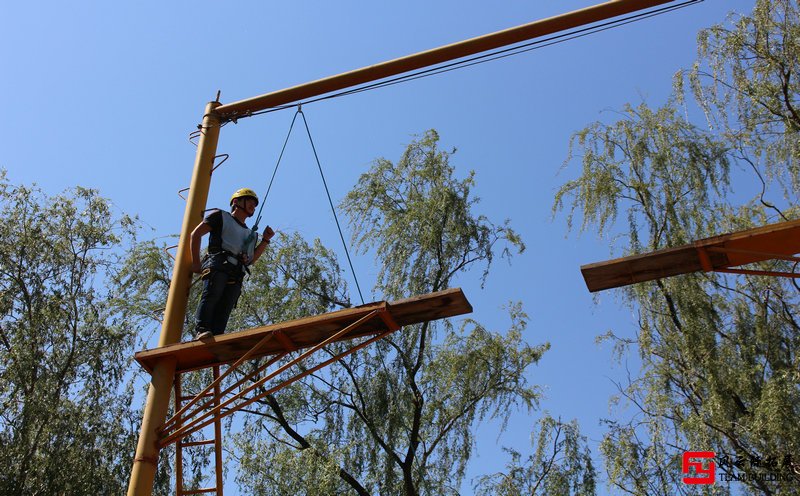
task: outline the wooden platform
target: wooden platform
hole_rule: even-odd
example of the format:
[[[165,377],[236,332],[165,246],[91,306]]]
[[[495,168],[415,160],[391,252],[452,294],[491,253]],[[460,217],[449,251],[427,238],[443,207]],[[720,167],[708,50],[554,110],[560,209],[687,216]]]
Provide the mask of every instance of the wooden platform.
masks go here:
[[[588,289],[592,292],[698,271],[722,270],[771,259],[786,257],[800,253],[800,219],[795,221],[778,223],[749,230],[722,235],[696,241],[692,244],[582,266],[581,270]]]
[[[357,307],[222,335],[204,340],[179,343],[136,353],[135,359],[151,373],[156,362],[167,357],[177,358],[177,372],[203,368],[236,360],[256,345],[267,334],[276,334],[252,358],[286,352],[288,347],[299,349],[311,347],[374,311],[386,307],[397,325],[403,326],[470,313],[473,309],[460,288],[456,288],[393,302],[375,302]],[[388,326],[380,316],[374,316],[339,340],[347,340],[386,331]]]

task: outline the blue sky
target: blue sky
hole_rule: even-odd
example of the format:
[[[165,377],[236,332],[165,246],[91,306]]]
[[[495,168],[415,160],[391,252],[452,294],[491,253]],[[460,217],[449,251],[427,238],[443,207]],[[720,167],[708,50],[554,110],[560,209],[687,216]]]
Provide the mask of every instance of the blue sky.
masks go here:
[[[179,232],[184,206],[176,191],[188,186],[195,152],[187,137],[201,119],[205,104],[221,89],[223,102],[235,101],[590,5],[588,0],[482,2],[471,0],[384,2],[198,2],[5,2],[0,8],[5,27],[0,31],[1,91],[5,112],[0,124],[1,164],[14,184],[36,183],[51,195],[75,185],[97,188],[123,212],[138,215],[146,227],[143,238],[164,237]],[[697,30],[723,20],[728,11],[750,12],[754,0],[708,0],[692,7],[544,49],[418,81],[304,107],[334,200],[338,202],[377,156],[396,160],[413,136],[433,127],[440,133],[442,147],[459,149],[451,159],[462,177],[470,170],[476,171],[476,194],[483,199],[476,210],[498,223],[508,217],[529,248],[510,265],[499,259],[483,290],[473,277],[459,281],[475,308],[474,318],[500,331],[509,324],[502,305],[521,300],[531,318],[527,338],[531,343],[550,342],[553,347],[530,373],[530,381],[547,388],[542,408],[567,421],[576,417],[594,449],[602,434],[598,419],[609,416],[608,398],[626,371],[612,363],[608,346],[596,346],[594,337],[611,329],[622,335],[634,334],[635,318],[611,292],[594,301],[581,280],[579,265],[610,258],[609,242],[590,233],[568,236],[563,215],[550,220],[553,194],[575,171],[558,172],[567,154],[569,135],[595,120],[612,120],[624,103],[660,105],[669,95],[673,73],[693,63]],[[300,233],[342,251],[306,137],[296,129],[264,211],[265,221],[279,231]],[[209,206],[226,204],[231,191],[242,186],[265,190],[294,111],[290,110],[242,120],[223,129],[218,152],[232,155],[212,181]],[[502,469],[497,444],[528,450],[530,430],[539,414],[518,413],[501,436],[495,423],[482,426],[470,476]],[[354,257],[362,288],[370,288],[377,270],[368,256]]]

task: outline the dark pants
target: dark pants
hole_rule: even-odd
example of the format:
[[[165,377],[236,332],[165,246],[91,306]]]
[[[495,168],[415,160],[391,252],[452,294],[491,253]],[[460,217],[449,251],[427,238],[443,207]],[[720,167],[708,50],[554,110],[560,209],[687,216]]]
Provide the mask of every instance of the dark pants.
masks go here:
[[[236,304],[241,293],[242,278],[239,274],[231,275],[228,271],[211,268],[211,272],[205,277],[203,289],[196,315],[197,332],[210,331],[215,335],[224,333],[230,314]]]

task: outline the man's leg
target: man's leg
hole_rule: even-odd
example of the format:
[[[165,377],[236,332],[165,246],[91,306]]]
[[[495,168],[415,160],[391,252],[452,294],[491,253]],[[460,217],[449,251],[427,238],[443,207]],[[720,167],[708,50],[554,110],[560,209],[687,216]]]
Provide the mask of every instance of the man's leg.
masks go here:
[[[197,311],[196,318],[196,329],[197,333],[202,333],[205,331],[213,331],[215,318],[220,308],[220,303],[227,288],[228,275],[224,272],[219,270],[213,270],[205,277],[203,289]]]
[[[232,311],[235,307],[241,293],[242,283],[238,278],[234,277],[228,280],[224,290],[217,305],[217,310],[214,316],[211,330],[215,336],[224,333],[226,328],[229,317]]]

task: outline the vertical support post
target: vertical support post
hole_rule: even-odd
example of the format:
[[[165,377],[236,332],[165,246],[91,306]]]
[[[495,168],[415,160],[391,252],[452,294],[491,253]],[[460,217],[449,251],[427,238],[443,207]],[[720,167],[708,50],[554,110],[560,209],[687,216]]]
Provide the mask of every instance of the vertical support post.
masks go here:
[[[214,424],[214,438],[215,458],[216,492],[216,496],[223,496],[223,468],[222,445],[222,422],[221,418],[217,417]],[[221,402],[221,389],[220,385],[217,381],[220,376],[220,366],[216,364],[213,368],[213,378],[216,383],[214,387],[215,401],[213,406],[218,407]]]
[[[183,496],[183,463],[182,440],[175,445],[175,464],[176,496]],[[182,404],[182,391],[181,384],[182,374],[176,374],[174,382],[174,401],[175,409],[179,411]],[[180,426],[183,423],[179,415],[176,421]]]
[[[211,176],[219,136],[221,121],[215,110],[221,104],[217,101],[207,103],[201,127],[201,131],[185,213],[159,342],[159,347],[180,341],[186,310],[191,277],[190,233],[202,219],[202,214],[207,202]],[[129,496],[151,496],[155,478],[159,451],[157,429],[165,421],[168,410],[170,393],[174,381],[176,361],[172,359],[161,361],[154,366],[138,443],[127,494]]]

